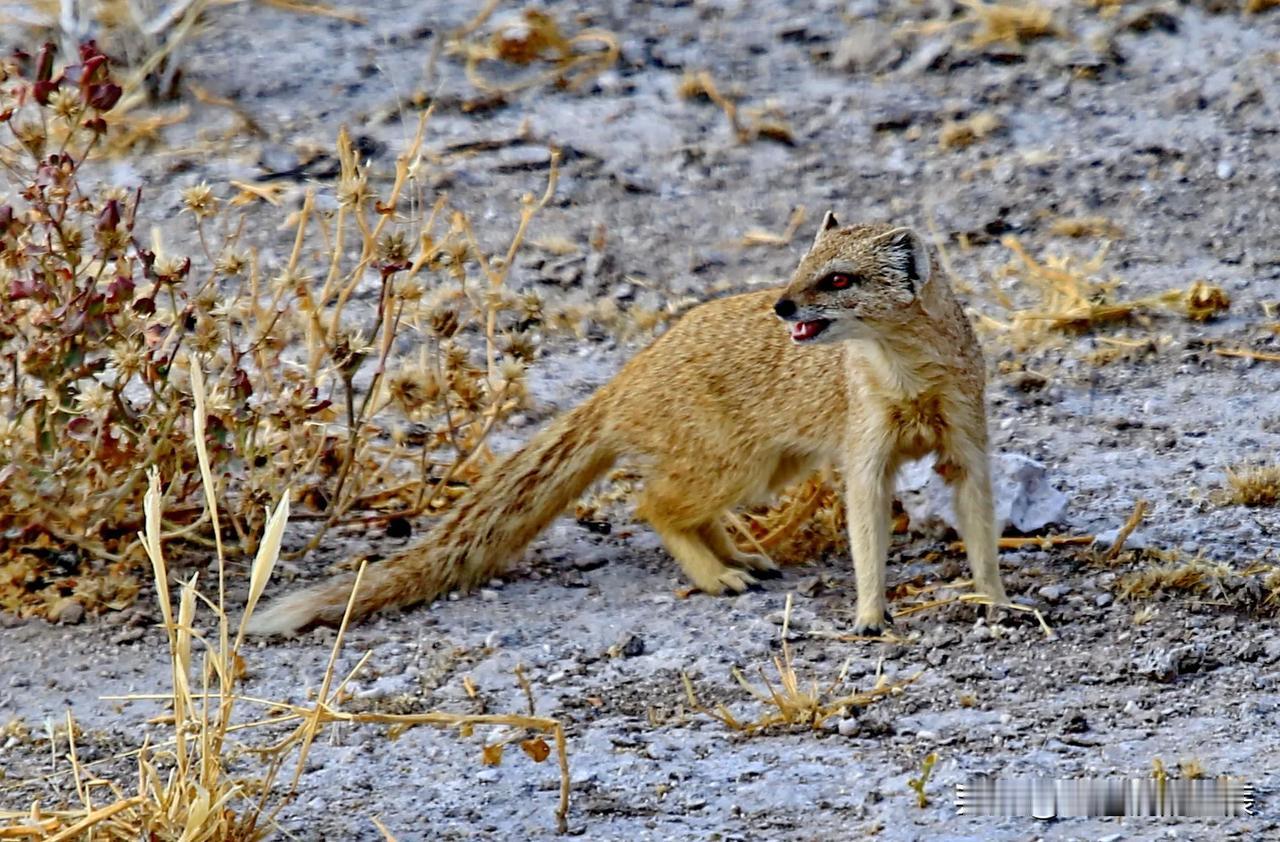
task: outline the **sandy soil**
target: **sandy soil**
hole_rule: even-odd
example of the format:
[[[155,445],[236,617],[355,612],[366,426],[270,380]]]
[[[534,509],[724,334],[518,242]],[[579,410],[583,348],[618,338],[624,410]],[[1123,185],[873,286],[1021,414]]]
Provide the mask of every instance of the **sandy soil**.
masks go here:
[[[1214,356],[1206,343],[1277,350],[1263,303],[1280,299],[1280,13],[1215,13],[1211,3],[1133,3],[1106,19],[1082,3],[1053,4],[1061,34],[1020,47],[970,48],[963,25],[917,36],[891,34],[951,8],[934,0],[886,11],[876,2],[548,2],[556,18],[618,33],[620,64],[581,93],[541,87],[477,111],[459,62],[444,55],[433,69],[438,103],[427,145],[438,152],[483,139],[512,141],[472,155],[445,155],[433,177],[497,239],[519,194],[541,188],[550,141],[568,151],[558,196],[531,233],[585,244],[602,230],[605,250],[575,262],[526,251],[512,280],[562,298],[705,295],[783,279],[809,238],[803,230],[789,248],[742,248],[747,229],[782,230],[793,207],[935,227],[975,312],[1001,319],[998,269],[1011,258],[999,236],[1014,233],[1035,253],[1093,254],[1099,244],[1052,235],[1053,218],[1103,215],[1124,229],[1104,264],[1134,298],[1208,279],[1233,298],[1226,317],[1203,325],[1171,315],[1110,334],[1154,340],[1150,349],[1098,367],[1086,358],[1107,345],[1089,334],[1018,354],[998,331],[986,331],[994,446],[1040,458],[1072,503],[1063,531],[1090,533],[1120,525],[1141,497],[1153,504],[1141,537],[1151,546],[1219,560],[1237,571],[1280,550],[1280,514],[1220,503],[1225,467],[1271,459],[1280,443],[1280,365]],[[1008,551],[1001,559],[1010,592],[1043,608],[1055,640],[1019,616],[992,625],[969,608],[938,609],[903,620],[903,643],[844,642],[855,591],[847,558],[818,559],[753,594],[679,599],[676,569],[649,532],[620,519],[606,536],[562,520],[505,580],[478,594],[375,620],[352,631],[341,666],[374,652],[352,704],[376,710],[525,711],[512,669],[523,664],[540,713],[566,722],[573,778],[572,831],[597,839],[1065,839],[1267,838],[1280,830],[1271,801],[1277,782],[1280,638],[1274,621],[1211,593],[1131,603],[1115,594],[1117,574],[1090,562],[1090,550]],[[469,18],[469,4],[381,1],[365,5],[367,27],[243,6],[217,11],[215,32],[187,54],[188,79],[239,103],[265,131],[211,155],[182,151],[231,125],[231,116],[208,106],[169,132],[165,151],[115,166],[112,178],[145,184],[157,223],[176,212],[179,188],[204,179],[215,185],[294,167],[346,122],[387,167],[408,136],[433,39]],[[511,751],[501,767],[480,765],[482,738],[417,728],[390,742],[376,727],[340,729],[315,750],[282,825],[299,839],[376,839],[375,815],[400,839],[553,836],[557,770]],[[0,723],[19,716],[38,731],[72,707],[84,728],[82,761],[138,746],[154,708],[97,697],[164,688],[169,672],[154,610],[144,597],[133,610],[68,627],[0,619]],[[953,787],[971,774],[1148,776],[1155,758],[1249,778],[1262,797],[1258,818],[1213,821],[971,819],[956,816]],[[796,593],[790,637],[798,674],[825,684],[847,663],[850,683],[867,690],[877,672],[915,684],[826,728],[743,736],[688,708],[682,671],[706,703],[722,701],[746,719],[762,709],[730,676],[738,666],[754,681],[779,650],[781,608]],[[600,384],[635,349],[601,335],[584,344],[558,340],[533,370],[544,417]],[[323,630],[251,651],[249,693],[301,701],[319,681],[333,633]],[[68,776],[13,786],[52,770],[48,743],[39,736],[0,742],[0,807],[75,800]],[[718,107],[676,95],[683,72],[706,70],[745,107],[771,106],[793,131],[795,143],[737,142]],[[899,536],[890,581],[957,577],[964,568],[927,536]],[[399,542],[366,534],[335,540],[299,571],[308,580],[356,552],[390,552]],[[1001,127],[967,148],[941,148],[944,123],[991,111]],[[922,809],[907,784],[930,751],[940,756]],[[265,227],[252,233],[271,261],[280,262],[289,234]]]

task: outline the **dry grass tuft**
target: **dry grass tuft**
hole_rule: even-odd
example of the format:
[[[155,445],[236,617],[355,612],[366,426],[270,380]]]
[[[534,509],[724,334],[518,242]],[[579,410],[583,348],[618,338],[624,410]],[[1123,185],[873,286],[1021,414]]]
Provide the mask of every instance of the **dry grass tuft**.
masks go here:
[[[1030,255],[1017,237],[1007,236],[1000,242],[1015,255],[1015,260],[1005,267],[1006,276],[1015,277],[1033,291],[1040,301],[1034,309],[1013,310],[1013,322],[1024,334],[1037,335],[1049,330],[1083,330],[1102,324],[1127,321],[1135,314],[1136,306],[1131,302],[1109,300],[1120,283],[1118,279],[1101,279],[1098,274],[1104,264],[1107,248],[1103,245],[1090,260],[1082,262],[1067,254],[1050,256],[1042,261]]]
[[[772,506],[753,508],[728,524],[731,530],[743,538],[742,549],[749,551],[764,551],[776,562],[783,564],[801,564],[831,553],[841,552],[846,545],[844,508],[838,492],[839,480],[828,472],[810,477],[786,490]]]
[[[1273,615],[1280,611],[1280,566],[1264,562],[1256,562],[1240,569],[1221,563],[1213,563],[1201,558],[1185,559],[1175,552],[1164,552],[1148,550],[1139,555],[1144,565],[1117,578],[1115,588],[1120,598],[1132,600],[1151,599],[1167,593],[1191,594],[1204,601],[1222,605],[1248,613]],[[1135,622],[1145,622],[1147,618],[1141,620],[1135,615]]]
[[[939,144],[942,149],[963,149],[985,138],[1001,127],[1001,120],[993,113],[985,110],[966,119],[955,121],[949,121],[943,125],[939,135]]]
[[[1257,467],[1248,467],[1235,469],[1229,468],[1227,474],[1231,503],[1253,507],[1272,507],[1280,505],[1280,465],[1268,465]]]
[[[844,686],[850,662],[845,663],[835,678],[822,688],[816,680],[811,680],[806,687],[795,670],[790,648],[787,641],[793,595],[788,594],[781,633],[781,655],[772,659],[776,677],[771,681],[764,668],[757,670],[763,687],[752,685],[736,667],[732,673],[737,683],[761,704],[763,711],[756,719],[741,719],[724,704],[718,704],[714,709],[705,707],[698,701],[691,682],[687,675],[682,673],[688,703],[693,710],[708,715],[732,730],[753,735],[778,727],[796,727],[820,731],[826,722],[833,717],[845,717],[851,708],[868,706],[887,696],[901,694],[907,686],[919,678],[919,673],[901,682],[891,682],[878,670],[873,688],[859,693]]]
[[[986,3],[981,0],[961,0],[967,11],[960,22],[974,25],[968,43],[976,49],[998,44],[1016,47],[1034,40],[1058,34],[1049,9],[1030,4]]]
[[[1180,294],[1176,300],[1188,318],[1194,321],[1206,321],[1216,317],[1230,308],[1230,297],[1222,288],[1198,280]]]

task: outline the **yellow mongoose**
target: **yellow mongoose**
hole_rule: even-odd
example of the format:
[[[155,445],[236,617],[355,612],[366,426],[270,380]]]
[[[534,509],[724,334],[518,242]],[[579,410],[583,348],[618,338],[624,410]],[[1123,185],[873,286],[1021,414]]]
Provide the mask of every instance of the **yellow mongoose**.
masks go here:
[[[773,567],[766,558],[738,551],[721,526],[723,513],[738,504],[759,501],[831,460],[843,473],[857,588],[856,626],[872,633],[888,622],[885,574],[894,476],[900,463],[936,451],[938,470],[956,490],[956,510],[977,590],[999,603],[1007,602],[998,569],[984,401],[984,363],[971,326],[921,238],[909,228],[869,225],[841,227],[829,212],[787,287],[746,293],[697,305],[584,403],[566,412],[488,472],[416,546],[368,569],[354,608],[355,617],[435,598],[453,588],[470,588],[502,572],[534,538],[618,458],[634,459],[645,478],[637,513],[653,527],[690,580],[705,593],[741,592]],[[342,617],[353,580],[347,576],[286,597],[251,619],[253,633],[289,633],[315,623],[336,624]]]

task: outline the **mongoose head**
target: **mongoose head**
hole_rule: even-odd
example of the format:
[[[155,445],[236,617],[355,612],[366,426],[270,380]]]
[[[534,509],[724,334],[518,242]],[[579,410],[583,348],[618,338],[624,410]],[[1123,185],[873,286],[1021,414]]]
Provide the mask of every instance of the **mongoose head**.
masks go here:
[[[825,214],[812,247],[802,259],[791,280],[774,307],[776,315],[790,325],[792,341],[798,344],[868,338],[918,316],[918,307],[913,306],[932,275],[931,257],[922,239],[911,228],[868,225],[841,227],[832,212]]]

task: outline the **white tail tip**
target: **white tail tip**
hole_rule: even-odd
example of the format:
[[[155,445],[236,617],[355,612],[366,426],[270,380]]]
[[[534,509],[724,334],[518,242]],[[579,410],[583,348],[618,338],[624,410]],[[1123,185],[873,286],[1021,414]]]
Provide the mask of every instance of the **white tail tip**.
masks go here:
[[[294,636],[302,629],[316,620],[315,605],[316,596],[304,590],[277,600],[263,610],[256,612],[250,617],[245,629],[247,635],[256,636],[269,636],[273,635]]]

